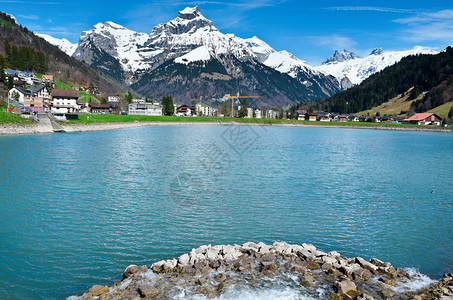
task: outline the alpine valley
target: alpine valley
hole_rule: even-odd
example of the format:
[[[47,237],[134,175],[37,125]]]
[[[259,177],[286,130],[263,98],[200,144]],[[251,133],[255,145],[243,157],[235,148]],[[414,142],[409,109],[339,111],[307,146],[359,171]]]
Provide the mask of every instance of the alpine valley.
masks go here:
[[[165,24],[159,24],[148,34],[135,32],[112,22],[98,23],[91,30],[82,32],[78,44],[74,45],[64,39],[60,40],[47,35],[38,35],[58,47],[69,55],[92,66],[103,73],[128,85],[138,93],[152,99],[158,99],[167,94],[171,94],[182,103],[188,103],[192,100],[202,97],[204,101],[214,98],[219,98],[226,94],[241,94],[262,96],[253,105],[288,105],[315,99],[326,98],[359,83],[368,77],[399,61],[405,56],[423,53],[436,53],[429,48],[417,47],[411,50],[386,52],[376,48],[368,57],[360,58],[350,51],[337,52],[320,66],[314,67],[286,51],[277,51],[257,37],[243,39],[231,34],[222,34],[213,23],[202,15],[198,7],[181,10],[178,17]]]

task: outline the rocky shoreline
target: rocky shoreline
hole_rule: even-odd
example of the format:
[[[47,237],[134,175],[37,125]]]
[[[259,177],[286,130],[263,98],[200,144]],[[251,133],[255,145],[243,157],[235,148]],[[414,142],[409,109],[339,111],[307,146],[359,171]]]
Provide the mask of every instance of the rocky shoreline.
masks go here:
[[[254,298],[265,298],[270,299],[279,297],[287,299],[360,299],[364,300],[379,299],[453,299],[453,274],[446,274],[441,280],[433,280],[413,270],[404,270],[394,267],[389,263],[374,258],[368,261],[360,257],[346,258],[336,251],[326,253],[317,249],[312,244],[290,245],[284,242],[276,242],[272,245],[250,242],[242,245],[234,245],[202,246],[174,259],[156,262],[149,267],[130,265],[124,271],[122,281],[116,283],[111,287],[99,285],[94,286],[81,296],[70,296],[69,300],[88,299],[213,299],[218,298],[227,299]]]
[[[284,124],[262,123],[219,122],[153,122],[136,121],[132,122],[90,123],[75,123],[69,124],[61,123],[60,125],[64,132],[83,132],[100,131],[113,130],[151,126],[203,125],[231,125],[254,126],[290,127],[303,127],[307,128],[311,127],[318,128],[332,128],[355,129],[391,130],[400,131],[412,131],[435,132],[453,132],[453,128],[431,127],[399,127],[369,126],[344,126],[324,124],[323,125],[315,124]],[[52,133],[54,132],[51,125],[37,124],[22,125],[18,124],[0,124],[0,135],[20,135],[35,134]]]

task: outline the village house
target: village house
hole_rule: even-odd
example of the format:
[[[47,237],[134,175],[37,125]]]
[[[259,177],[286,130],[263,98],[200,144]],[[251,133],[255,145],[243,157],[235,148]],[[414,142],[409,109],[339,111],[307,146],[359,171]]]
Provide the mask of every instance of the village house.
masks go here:
[[[78,111],[78,107],[77,102],[79,95],[78,91],[73,90],[69,90],[53,89],[51,95],[52,95],[52,99],[51,112],[54,114],[62,114],[73,113]]]
[[[118,103],[119,101],[119,97],[117,96],[108,96],[108,103]]]
[[[10,101],[18,101],[22,106],[24,103],[24,98],[27,97],[31,97],[31,93],[29,90],[19,87],[15,87],[11,89],[10,89],[8,93],[8,97]]]
[[[272,109],[270,109],[267,111],[267,115],[266,117],[270,119],[277,119],[278,117],[278,112]]]
[[[327,122],[331,121],[330,114],[328,113],[323,112],[319,112],[315,115],[317,115],[316,120],[318,121]]]
[[[111,106],[110,104],[91,103],[89,105],[91,114],[92,113],[99,114],[110,114]]]
[[[407,124],[426,125],[436,125],[440,126],[442,122],[442,120],[437,114],[433,113],[418,113],[402,121],[403,124]]]
[[[52,75],[42,75],[40,82],[40,83],[44,85],[49,84],[52,86],[53,86],[54,82],[54,76]]]
[[[197,103],[194,108],[197,115],[208,116],[213,116],[214,114],[214,109],[211,107],[203,103]]]
[[[305,120],[305,114],[308,113],[304,110],[297,110],[296,113],[295,118],[298,120]]]
[[[76,101],[77,109],[78,112],[87,113],[89,113],[89,108],[88,103],[81,101],[77,100],[79,101]]]
[[[247,109],[247,117],[245,118],[262,118],[262,111],[258,109],[248,108]]]
[[[29,95],[24,97],[24,107],[27,107],[34,111],[44,111],[49,109],[51,104],[51,96],[49,91],[47,87],[43,85],[33,85],[28,88],[28,91],[30,91]]]
[[[20,80],[24,81],[29,85],[38,85],[40,84],[40,80],[34,73],[30,72],[21,71],[17,71],[16,75]]]
[[[359,118],[356,116],[350,115],[349,117],[348,115],[348,120],[351,122],[359,122]]]
[[[306,113],[305,116],[305,121],[316,121],[317,119],[317,114],[315,113]]]
[[[131,115],[138,115],[157,116],[162,116],[162,105],[156,102],[154,103],[145,102],[145,100],[140,100],[142,101],[135,101],[129,104],[128,114]]]
[[[348,115],[343,114],[338,116],[338,121],[341,122],[348,122],[349,120]]]
[[[192,112],[191,108],[187,105],[181,105],[176,109],[175,114],[178,116],[190,116]]]

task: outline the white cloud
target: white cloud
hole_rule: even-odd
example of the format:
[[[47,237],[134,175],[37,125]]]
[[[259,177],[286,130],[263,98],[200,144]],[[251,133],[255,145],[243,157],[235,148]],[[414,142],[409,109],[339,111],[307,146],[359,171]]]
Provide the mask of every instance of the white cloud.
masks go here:
[[[33,20],[38,20],[40,19],[39,16],[35,15],[20,15],[18,16],[24,19]]]
[[[326,8],[327,10],[342,11],[372,11],[379,12],[398,13],[412,13],[416,12],[416,10],[410,9],[388,8],[390,7],[380,7],[360,6],[348,6],[344,7],[330,7]]]
[[[341,50],[346,49],[351,50],[357,43],[351,38],[334,34],[333,35],[319,36],[315,36],[307,37],[307,40],[309,40],[316,45],[330,48],[332,50]]]
[[[453,39],[453,10],[449,9],[435,12],[427,12],[419,13],[414,16],[395,20],[394,22],[407,26],[403,39],[419,42],[428,41],[438,41],[450,44]]]

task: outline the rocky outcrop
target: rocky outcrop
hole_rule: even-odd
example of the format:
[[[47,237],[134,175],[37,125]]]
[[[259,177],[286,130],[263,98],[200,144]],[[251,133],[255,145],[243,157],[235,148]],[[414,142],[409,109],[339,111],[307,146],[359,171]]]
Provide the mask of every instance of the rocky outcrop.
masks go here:
[[[368,261],[362,258],[346,258],[334,251],[328,253],[321,251],[311,244],[291,245],[284,242],[276,242],[272,245],[250,242],[242,245],[205,245],[173,259],[156,262],[150,266],[150,270],[145,266],[129,265],[124,272],[122,281],[109,288],[96,285],[80,297],[70,297],[70,299],[136,299],[140,298],[153,299],[200,296],[211,298],[218,297],[232,289],[241,289],[264,290],[282,286],[293,289],[302,295],[320,299],[450,299],[453,295],[453,274],[446,274],[442,280],[435,281],[416,273],[411,274],[388,263],[374,258]],[[417,283],[414,285],[420,290],[411,289],[411,283]]]

